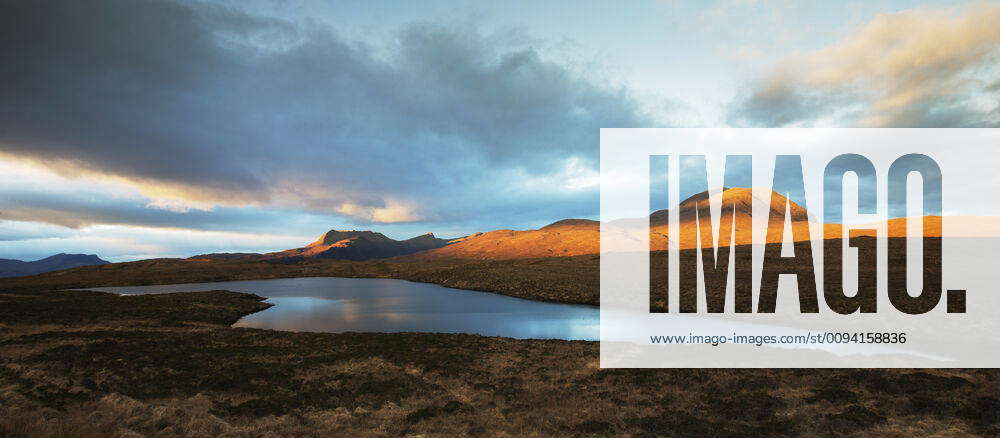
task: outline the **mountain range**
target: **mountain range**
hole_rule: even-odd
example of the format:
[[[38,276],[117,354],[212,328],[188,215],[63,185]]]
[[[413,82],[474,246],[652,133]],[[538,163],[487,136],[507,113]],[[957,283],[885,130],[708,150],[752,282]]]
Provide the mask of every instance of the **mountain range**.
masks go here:
[[[101,265],[111,263],[100,258],[96,255],[76,254],[69,254],[62,253],[34,261],[25,261],[10,259],[0,259],[0,277],[7,277],[28,276],[53,271],[84,266]]]
[[[530,258],[592,254],[600,252],[599,221],[583,219],[564,219],[535,230],[518,231],[505,229],[476,234],[451,241],[447,246],[413,255],[412,257],[425,260],[434,259],[507,259]]]
[[[238,260],[257,259],[291,261],[306,259],[334,259],[358,261],[396,257],[443,247],[449,244],[450,240],[437,238],[431,233],[404,240],[394,240],[378,232],[363,230],[330,230],[315,241],[304,247],[264,254],[248,253],[224,253],[204,254],[190,257],[191,260]]]
[[[365,260],[394,257],[443,247],[449,244],[449,240],[436,238],[433,234],[429,233],[406,240],[394,240],[380,233],[371,231],[343,230],[331,230],[312,243],[303,248],[291,249],[267,255],[279,258],[294,257],[351,260]]]
[[[405,256],[414,260],[475,259],[488,260],[573,256],[600,253],[600,223],[594,220],[582,219],[564,219],[534,230],[518,230],[502,229],[451,239],[439,239],[431,233],[405,240],[394,240],[378,232],[353,230],[331,230],[306,247],[265,254],[226,253],[194,256],[190,259],[206,260],[263,259],[269,260],[336,259],[357,261]],[[807,226],[808,214],[805,209],[777,193],[767,202],[755,196],[750,188],[731,188],[715,193],[703,192],[690,197],[678,205],[681,233],[694,232],[695,206],[712,198],[724,196],[735,206],[738,220],[748,220],[755,205],[770,203],[770,211],[783,212],[787,203],[794,227]],[[653,250],[667,248],[667,209],[651,213],[649,220]],[[645,225],[646,219],[632,219]]]
[[[375,231],[359,230],[332,230],[325,233],[315,241],[303,247],[263,254],[253,253],[221,253],[197,255],[188,260],[261,260],[293,263],[305,259],[333,259],[359,261],[400,257],[415,261],[458,259],[503,260],[550,257],[564,257],[600,253],[600,222],[586,219],[564,219],[537,229],[527,230],[502,229],[451,239],[440,239],[430,233],[404,240],[395,240]],[[737,221],[747,225],[754,210],[783,214],[787,208],[795,235],[801,235],[810,225],[810,214],[805,208],[779,194],[772,192],[769,200],[758,196],[750,188],[730,188],[693,195],[677,205],[679,236],[678,248],[686,248],[696,243],[696,221],[698,206],[722,197],[733,206]],[[663,250],[668,248],[669,234],[667,219],[670,212],[664,209],[654,212],[647,218],[624,219],[620,221],[643,226],[634,228],[643,231],[648,222],[651,250]],[[824,239],[840,236],[840,225],[828,224],[822,226]],[[891,219],[890,234],[899,233],[891,225],[901,219]],[[769,243],[780,241],[783,236],[770,236]],[[752,243],[745,237],[737,240],[736,244]],[[926,221],[940,221],[940,217],[927,217]]]

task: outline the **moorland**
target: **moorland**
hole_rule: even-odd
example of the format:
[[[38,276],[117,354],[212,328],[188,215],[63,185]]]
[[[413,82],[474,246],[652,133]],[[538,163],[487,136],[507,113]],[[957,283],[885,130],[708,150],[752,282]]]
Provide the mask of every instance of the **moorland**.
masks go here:
[[[549,340],[520,340],[463,334],[405,333],[300,333],[229,327],[242,316],[269,307],[259,296],[224,291],[128,296],[63,289],[76,288],[308,276],[400,278],[550,301],[597,304],[599,256],[583,256],[504,260],[418,260],[406,258],[355,262],[331,260],[266,261],[161,259],[72,269],[0,282],[0,436],[636,436],[984,436],[1000,434],[1000,374],[992,370],[738,369],[600,369],[596,342]]]

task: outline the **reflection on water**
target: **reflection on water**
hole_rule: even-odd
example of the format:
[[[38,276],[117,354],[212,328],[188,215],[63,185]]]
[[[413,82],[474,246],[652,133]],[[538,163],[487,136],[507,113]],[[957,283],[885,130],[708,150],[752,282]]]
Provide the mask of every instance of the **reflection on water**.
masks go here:
[[[437,285],[386,279],[356,279],[320,277],[151,286],[98,288],[92,290],[134,294],[161,293],[220,289],[251,293],[266,297],[274,306],[264,311],[248,315],[233,326],[296,331],[340,332],[423,332],[464,333],[521,338],[547,338],[581,340],[597,340],[599,336],[599,312],[597,307],[536,302],[487,293],[450,289]]]

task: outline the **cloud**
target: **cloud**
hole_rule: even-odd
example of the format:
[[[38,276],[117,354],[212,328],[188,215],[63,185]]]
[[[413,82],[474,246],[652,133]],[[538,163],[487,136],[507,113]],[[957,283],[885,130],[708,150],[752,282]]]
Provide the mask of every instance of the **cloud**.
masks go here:
[[[47,230],[45,225],[38,227],[34,224],[0,221],[0,230],[16,230],[19,236],[4,241],[4,257],[25,260],[36,260],[60,252],[97,254],[108,261],[123,261],[161,257],[182,257],[211,252],[260,252],[275,251],[299,246],[315,238],[314,236],[295,236],[260,233],[241,233],[222,231],[199,231],[113,225],[101,225],[79,230]]]
[[[625,88],[607,87],[587,78],[586,72],[547,59],[543,50],[516,31],[486,32],[469,23],[415,23],[400,29],[389,43],[350,41],[322,24],[289,22],[204,3],[130,0],[108,0],[90,4],[61,0],[40,8],[28,2],[4,2],[0,9],[0,54],[15,61],[0,69],[0,156],[26,160],[72,179],[113,181],[131,186],[143,197],[138,208],[122,217],[126,208],[78,205],[61,216],[54,209],[20,208],[18,220],[41,220],[73,226],[100,223],[162,224],[156,213],[196,227],[206,216],[235,208],[296,209],[307,212],[342,215],[362,224],[470,219],[448,210],[461,203],[468,214],[486,216],[520,205],[534,205],[540,195],[550,205],[566,205],[566,212],[578,209],[579,196],[540,188],[537,193],[507,193],[511,175],[535,177],[562,173],[567,159],[576,159],[583,167],[596,168],[600,127],[654,126]]]
[[[0,174],[5,178],[0,188],[0,221],[5,221],[5,227],[16,221],[42,223],[77,229],[100,224],[144,225],[168,228],[227,229],[243,230],[250,229],[261,230],[269,222],[281,219],[290,220],[290,214],[244,207],[226,207],[210,208],[203,204],[178,200],[147,198],[137,189],[122,181],[102,179],[78,180],[62,176],[36,164],[21,161],[0,159]],[[0,228],[0,235],[11,232]]]
[[[733,104],[729,114],[729,121],[734,125],[770,126],[833,124],[872,127],[969,127],[1000,126],[1000,95],[995,85],[1000,75],[1000,25],[1000,4],[977,3],[961,7],[920,8],[896,13],[879,15],[836,43],[817,51],[791,55],[776,65],[762,77],[747,84]]]
[[[337,212],[351,217],[360,218],[367,221],[381,223],[413,222],[424,219],[415,212],[416,208],[413,204],[387,199],[384,207],[375,207],[359,205],[351,203],[342,203],[337,208]]]

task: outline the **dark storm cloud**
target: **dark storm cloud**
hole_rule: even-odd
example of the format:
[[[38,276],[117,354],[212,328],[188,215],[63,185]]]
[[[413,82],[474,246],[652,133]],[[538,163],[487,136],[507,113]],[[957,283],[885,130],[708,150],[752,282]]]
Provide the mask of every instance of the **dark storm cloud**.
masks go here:
[[[580,194],[549,194],[546,200],[528,199],[532,193],[506,190],[511,175],[542,175],[559,171],[565,159],[576,156],[587,166],[596,167],[599,127],[652,126],[625,90],[596,85],[574,70],[546,59],[537,49],[508,33],[484,34],[470,25],[415,24],[400,30],[389,46],[376,48],[340,37],[334,29],[270,19],[206,4],[120,0],[85,2],[67,0],[44,3],[3,1],[0,14],[0,151],[37,160],[68,174],[85,170],[122,177],[184,198],[235,205],[247,203],[293,205],[310,210],[339,212],[359,219],[389,222],[396,216],[364,213],[372,208],[393,209],[392,199],[415,206],[419,216],[431,219],[462,219],[447,210],[460,202],[469,215],[539,203],[579,210]],[[596,213],[596,193],[584,197]]]
[[[0,94],[6,97],[0,102],[0,141],[5,151],[52,160],[81,161],[84,165],[113,173],[225,187],[259,189],[260,181],[240,166],[227,165],[226,154],[233,145],[211,140],[203,130],[211,124],[198,120],[200,105],[207,104],[197,91],[209,84],[212,71],[231,63],[194,11],[168,3],[133,1],[87,3],[71,1],[41,3],[5,1],[0,20],[0,40],[3,62],[0,71]]]

